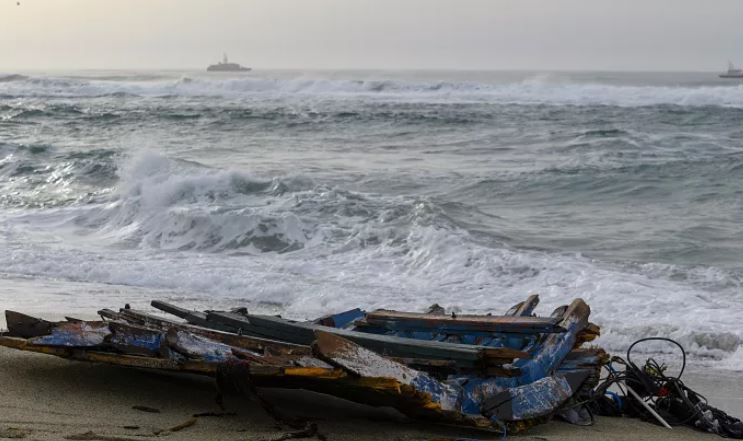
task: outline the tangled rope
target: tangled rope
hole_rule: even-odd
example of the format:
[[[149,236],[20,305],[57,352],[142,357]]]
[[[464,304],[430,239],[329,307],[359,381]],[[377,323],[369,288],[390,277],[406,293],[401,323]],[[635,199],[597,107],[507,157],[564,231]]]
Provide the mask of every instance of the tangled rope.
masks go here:
[[[595,389],[589,404],[589,409],[600,415],[613,416],[625,415],[651,421],[658,421],[670,427],[684,425],[730,438],[743,439],[743,422],[710,405],[705,397],[684,384],[681,377],[686,367],[686,352],[681,344],[669,338],[659,337],[648,337],[636,341],[627,349],[626,360],[615,355],[606,367],[608,374]],[[641,368],[632,359],[632,351],[637,345],[649,341],[660,341],[676,345],[680,350],[683,357],[678,375],[667,375],[668,366],[649,357]]]

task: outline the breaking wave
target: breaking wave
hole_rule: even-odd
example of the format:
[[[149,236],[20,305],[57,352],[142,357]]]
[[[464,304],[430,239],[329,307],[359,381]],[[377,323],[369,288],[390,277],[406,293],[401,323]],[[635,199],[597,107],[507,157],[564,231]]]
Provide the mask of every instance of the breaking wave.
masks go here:
[[[27,80],[30,78],[26,76],[18,74],[8,74],[6,75],[0,75],[0,83],[3,83],[17,81]]]
[[[146,154],[137,157],[122,167],[120,180],[110,202],[101,206],[87,208],[84,214],[75,218],[75,225],[123,244],[170,250],[193,250],[213,252],[236,250],[243,252],[291,252],[307,247],[340,247],[377,245],[384,240],[396,240],[395,231],[400,225],[420,223],[427,214],[427,204],[422,201],[380,201],[365,195],[315,183],[300,176],[263,180],[242,172],[210,169],[194,163],[175,161],[155,155]]]
[[[540,315],[578,296],[593,307],[592,319],[604,328],[600,344],[620,351],[640,336],[659,335],[676,338],[697,357],[735,368],[743,351],[743,335],[739,323],[743,274],[740,264],[741,128],[743,86],[689,74],[673,78],[646,76],[607,78],[593,74],[566,80],[547,75],[507,81],[494,74],[494,83],[464,81],[473,75],[455,74],[452,81],[374,79],[363,73],[358,80],[245,76],[102,73],[74,76],[0,75],[0,122],[0,270],[7,276],[33,279],[34,288],[54,279],[54,297],[14,295],[9,301],[54,305],[70,302],[81,312],[128,301],[139,304],[161,294],[194,307],[223,308],[244,304],[253,310],[305,319],[354,307],[423,310],[434,302],[460,311],[500,313],[532,292],[541,294]],[[135,153],[150,148],[167,156]],[[72,296],[66,288],[82,285]]]
[[[0,257],[0,264],[8,273],[60,278],[76,281],[126,285],[183,292],[193,301],[206,305],[241,302],[256,310],[278,311],[295,318],[309,318],[330,310],[380,307],[422,310],[435,301],[451,308],[478,313],[501,312],[530,293],[540,293],[543,304],[538,311],[544,315],[568,299],[582,297],[593,307],[592,319],[603,326],[602,344],[617,351],[641,336],[661,335],[679,339],[695,356],[722,359],[740,352],[743,342],[735,306],[740,300],[741,274],[716,268],[652,264],[637,265],[606,263],[575,254],[513,248],[501,240],[484,240],[456,221],[443,206],[428,198],[384,195],[329,186],[301,176],[286,176],[264,179],[245,172],[216,169],[146,153],[124,161],[118,168],[119,179],[105,200],[4,218],[8,243],[28,242],[24,237],[42,232],[74,237],[75,248],[28,246],[12,247]],[[714,315],[714,324],[705,320]]]
[[[671,86],[634,86],[593,83],[555,83],[527,79],[522,81],[500,84],[446,81],[428,82],[381,79],[351,80],[335,79],[298,78],[282,79],[253,76],[241,78],[229,78],[183,77],[174,80],[153,76],[144,78],[120,76],[91,78],[73,77],[28,77],[21,75],[7,75],[0,78],[0,95],[10,97],[128,97],[219,96],[229,98],[267,98],[295,96],[326,96],[339,99],[357,96],[397,100],[459,101],[490,102],[506,104],[599,105],[630,107],[665,105],[703,107],[711,106],[743,108],[743,85]]]

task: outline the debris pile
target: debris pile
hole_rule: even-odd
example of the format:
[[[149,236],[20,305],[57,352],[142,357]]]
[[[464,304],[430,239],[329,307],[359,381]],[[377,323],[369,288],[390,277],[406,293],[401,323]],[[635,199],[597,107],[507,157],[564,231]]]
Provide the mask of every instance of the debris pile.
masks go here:
[[[0,345],[72,359],[133,367],[187,372],[225,378],[255,387],[299,388],[324,393],[364,404],[392,407],[413,418],[515,433],[546,420],[585,401],[599,382],[599,373],[610,357],[600,348],[585,346],[599,335],[599,327],[589,322],[590,308],[581,298],[557,309],[547,318],[532,315],[540,299],[534,294],[502,315],[448,315],[436,304],[426,313],[380,310],[366,312],[356,309],[305,322],[287,320],[280,317],[250,314],[244,307],[229,311],[194,311],[154,300],[152,307],[181,318],[175,321],[152,313],[128,308],[99,311],[102,321],[68,320],[51,322],[6,310],[8,332],[0,336]]]

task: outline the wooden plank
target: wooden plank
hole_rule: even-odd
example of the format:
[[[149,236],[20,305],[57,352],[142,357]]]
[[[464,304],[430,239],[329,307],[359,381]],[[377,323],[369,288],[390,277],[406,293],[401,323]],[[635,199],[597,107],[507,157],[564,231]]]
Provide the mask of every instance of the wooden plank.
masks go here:
[[[8,335],[16,337],[27,338],[36,337],[50,334],[55,324],[51,322],[33,317],[17,312],[6,309],[5,314],[8,331]]]
[[[338,366],[368,381],[379,378],[394,380],[399,383],[410,387],[419,393],[427,395],[429,399],[443,410],[458,410],[458,402],[459,392],[457,388],[440,382],[423,372],[417,371],[358,345],[340,336],[325,331],[315,331],[315,344],[313,345],[319,357],[323,358],[330,363]]]
[[[508,348],[491,348],[480,346],[412,339],[408,338],[365,333],[335,328],[309,323],[300,323],[269,316],[261,316],[218,311],[210,311],[206,313],[197,313],[160,301],[153,301],[152,306],[185,319],[191,323],[218,330],[232,330],[232,332],[308,346],[314,341],[314,330],[324,330],[338,334],[383,355],[413,358],[455,360],[459,366],[471,368],[478,366],[482,363],[500,365],[511,361],[516,358],[530,358],[528,353]]]
[[[509,384],[509,386],[526,384],[548,376],[560,365],[575,346],[579,333],[587,326],[591,308],[581,299],[575,299],[566,310],[561,321],[560,325],[569,331],[564,334],[549,334],[539,345],[532,349],[533,358],[526,360],[518,360],[515,364],[524,374],[516,379],[516,383]]]
[[[0,346],[21,350],[46,354],[79,361],[98,362],[122,366],[186,372],[205,375],[215,375],[218,365],[195,361],[175,361],[167,359],[117,354],[74,348],[31,344],[25,339],[12,337],[0,337]]]
[[[189,358],[214,363],[223,363],[238,360],[233,354],[233,347],[221,343],[215,342],[205,338],[183,331],[173,328],[166,332],[166,339],[168,347]]]
[[[385,356],[449,360],[454,360],[458,366],[472,367],[484,362],[489,358],[504,360],[529,357],[528,353],[507,348],[489,348],[481,346],[439,342],[365,333],[323,326],[310,323],[298,323],[275,317],[250,315],[246,317],[230,313],[213,311],[208,313],[209,322],[222,323],[238,328],[247,333],[302,344],[311,344],[314,340],[315,331],[326,331],[350,340],[366,348]]]
[[[410,384],[419,373],[412,369],[389,358],[383,357],[374,352],[359,346],[352,342],[336,335],[321,331],[316,331],[313,347],[319,356],[332,364],[343,368],[356,375],[363,377],[388,378],[394,379],[404,384]]]
[[[189,324],[175,322],[147,313],[131,309],[122,309],[117,315],[120,319],[163,330],[176,329],[184,331],[237,348],[274,355],[311,355],[311,348],[307,345],[300,345],[264,338],[234,334]]]
[[[208,327],[207,314],[203,312],[199,311],[185,309],[165,302],[155,300],[150,303],[155,308],[176,316],[185,320],[192,324]],[[223,329],[228,332],[234,332],[236,329]]]
[[[370,325],[397,331],[412,331],[416,330],[429,331],[435,331],[443,333],[507,333],[520,334],[553,333],[563,332],[566,330],[558,325],[559,320],[554,318],[546,318],[526,316],[492,316],[472,315],[446,316],[418,313],[383,310],[368,313],[365,320]]]
[[[388,357],[391,359],[399,363],[404,364],[410,366],[424,366],[428,368],[449,369],[453,369],[457,367],[456,363],[452,360],[436,360],[416,358],[404,357]]]
[[[113,321],[106,322],[112,334],[106,340],[106,345],[120,351],[132,355],[157,356],[162,352],[163,336],[163,332],[159,330],[154,330],[121,322]]]
[[[510,309],[505,315],[520,316],[531,316],[534,310],[539,303],[539,296],[535,294],[531,294],[526,300],[521,302]]]
[[[105,320],[119,320],[120,318],[120,314],[116,312],[109,309],[103,309],[98,311],[98,315],[102,317]]]
[[[314,323],[326,326],[340,328],[344,328],[348,327],[356,321],[362,319],[365,315],[364,311],[363,311],[358,308],[354,308],[340,313],[328,314],[313,321]]]
[[[502,421],[516,421],[527,420],[547,416],[553,413],[578,390],[586,378],[585,374],[578,372],[544,377],[528,384],[507,389],[484,400],[482,404],[483,413],[488,416],[494,417]]]
[[[72,347],[95,347],[104,345],[111,332],[106,322],[97,321],[85,322],[74,321],[76,322],[62,322],[54,323],[52,328],[51,333],[29,339],[29,343],[39,345],[48,345]]]

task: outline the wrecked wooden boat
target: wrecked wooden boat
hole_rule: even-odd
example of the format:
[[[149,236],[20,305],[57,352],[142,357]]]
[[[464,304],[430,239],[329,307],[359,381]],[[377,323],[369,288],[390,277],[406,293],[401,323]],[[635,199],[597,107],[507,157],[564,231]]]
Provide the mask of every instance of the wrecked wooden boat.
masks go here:
[[[366,312],[356,309],[302,323],[272,316],[250,314],[245,308],[228,311],[193,311],[160,301],[152,301],[152,307],[180,318],[181,322],[131,308],[98,311],[103,320],[51,322],[6,310],[8,330],[0,336],[2,346],[83,361],[107,363],[131,367],[177,371],[212,376],[251,387],[307,389],[365,404],[392,407],[412,418],[517,433],[575,404],[597,384],[601,367],[609,358],[602,349],[584,346],[599,334],[599,328],[588,321],[591,308],[579,298],[546,317],[533,316],[539,298],[533,295],[503,315],[447,315],[435,308],[426,313],[381,310]]]

